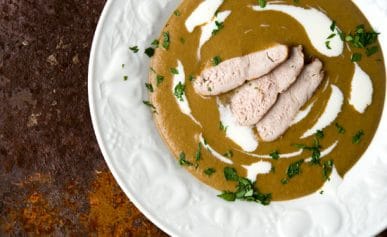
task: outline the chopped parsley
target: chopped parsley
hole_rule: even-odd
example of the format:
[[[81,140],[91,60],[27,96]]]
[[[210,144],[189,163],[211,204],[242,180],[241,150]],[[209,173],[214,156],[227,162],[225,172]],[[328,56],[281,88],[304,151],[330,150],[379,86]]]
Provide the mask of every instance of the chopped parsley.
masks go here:
[[[224,170],[224,177],[225,177],[227,181],[238,181],[239,177],[236,170],[234,169],[236,168],[229,167],[225,167]]]
[[[179,71],[175,68],[170,68],[170,72],[175,75],[179,74]]]
[[[199,141],[198,148],[198,149],[195,154],[195,160],[198,161],[201,159],[201,153],[202,145]]]
[[[314,164],[320,164],[321,150],[320,152],[321,148],[319,141],[319,137],[318,139],[316,134],[316,137],[312,146],[307,146],[303,144],[295,144],[294,146],[298,148],[305,150],[303,151],[307,150],[312,152],[312,159],[311,163]]]
[[[185,85],[180,82],[175,86],[174,91],[174,95],[176,96],[178,100],[183,101],[184,101],[183,98],[183,96],[185,92]]]
[[[363,130],[359,130],[352,138],[352,143],[355,144],[359,144],[361,140],[365,134]]]
[[[278,151],[277,150],[273,151],[273,152],[269,154],[272,159],[277,160],[280,158],[280,155]]]
[[[357,48],[361,48],[365,49],[366,52],[365,52],[368,57],[372,56],[374,54],[378,51],[378,47],[376,46],[371,46],[376,43],[379,33],[378,33],[373,30],[368,31],[366,30],[364,25],[358,25],[354,30],[347,35],[342,37],[346,42],[350,43],[353,47]],[[362,57],[360,53],[355,53],[354,55],[353,53],[351,60],[352,62],[356,62],[360,61]]]
[[[265,8],[266,6],[266,0],[258,0],[258,3],[261,8]]]
[[[362,58],[362,54],[358,53],[354,53],[351,58],[352,63],[353,62],[357,62],[361,60]]]
[[[143,101],[143,105],[144,104],[149,107],[151,108],[153,113],[156,113],[156,107],[148,101]]]
[[[193,166],[193,164],[189,161],[186,160],[186,157],[184,152],[181,152],[179,156],[179,164],[182,166]]]
[[[319,193],[322,195],[324,192],[322,189]]]
[[[335,123],[335,126],[338,132],[338,133],[343,134],[345,133],[345,128],[340,125],[339,123]]]
[[[174,11],[174,15],[177,16],[181,16],[181,12],[177,9]]]
[[[284,184],[288,184],[289,180],[288,178],[283,178],[282,180],[281,178],[281,183]]]
[[[215,21],[216,29],[215,28],[212,32],[212,35],[216,35],[220,30],[224,28],[224,22]]]
[[[225,151],[227,152],[222,155],[228,158],[232,158],[233,156],[233,151],[231,150],[227,150],[229,151]]]
[[[159,40],[155,39],[151,44],[154,48],[158,48],[159,46]]]
[[[219,129],[224,132],[226,133],[227,131],[228,126],[224,126],[221,120],[219,123]]]
[[[160,75],[156,75],[156,85],[158,86],[163,82],[164,78],[164,76]]]
[[[366,48],[366,55],[369,57],[376,53],[377,51],[378,53],[378,47],[376,46],[372,46],[374,47]]]
[[[191,73],[189,76],[189,81],[193,81],[195,78]]]
[[[169,49],[170,43],[170,37],[169,32],[163,32],[163,45],[162,43],[163,49],[164,47],[167,51]]]
[[[358,25],[352,32],[345,37],[345,41],[349,42],[353,47],[360,48],[365,48],[370,45],[376,42],[378,35],[380,34],[372,30],[368,31],[366,30],[364,25]]]
[[[128,76],[126,75],[124,75],[123,78],[124,81],[127,81],[128,80]]]
[[[121,67],[124,68],[125,66],[125,64],[122,64]]]
[[[236,188],[235,192],[229,191],[224,191],[217,196],[227,201],[235,201],[236,199],[241,200],[255,202],[263,204],[261,205],[266,205],[270,204],[272,197],[270,193],[266,194],[260,193],[258,189],[255,187],[255,183],[248,179],[247,178],[239,177],[235,169],[230,167],[224,167],[224,175],[227,181],[233,181],[237,182]]]
[[[333,167],[333,160],[328,160],[323,163],[323,167],[322,172],[324,180],[328,180],[329,182],[330,178],[329,177],[332,171]]]
[[[326,41],[325,44],[326,48],[331,49],[330,45],[330,41]]]
[[[327,39],[331,39],[337,35],[334,33],[333,33],[327,37]]]
[[[215,56],[214,58],[213,56],[212,63],[214,66],[215,66],[219,64],[219,62],[220,64],[222,60],[221,59],[219,56]]]
[[[139,50],[138,46],[132,46],[134,47],[129,47],[129,48],[132,52],[137,53]]]
[[[299,175],[301,172],[301,166],[304,161],[302,160],[300,160],[296,162],[290,164],[286,172],[288,180],[289,179],[290,179],[297,175]]]
[[[152,84],[148,83],[145,83],[145,85],[149,92],[154,92],[154,90]]]
[[[150,48],[145,49],[144,53],[149,57],[152,57],[154,55],[155,51],[156,50],[152,47],[148,47]]]
[[[324,138],[324,132],[321,130],[317,130],[316,135],[315,133],[316,138],[320,139]]]
[[[203,171],[205,175],[206,174],[208,176],[212,176],[212,173],[213,175],[216,171],[216,169],[212,168],[208,168]]]
[[[330,29],[333,33],[335,31],[336,27],[336,21],[332,21],[331,26],[330,24]]]

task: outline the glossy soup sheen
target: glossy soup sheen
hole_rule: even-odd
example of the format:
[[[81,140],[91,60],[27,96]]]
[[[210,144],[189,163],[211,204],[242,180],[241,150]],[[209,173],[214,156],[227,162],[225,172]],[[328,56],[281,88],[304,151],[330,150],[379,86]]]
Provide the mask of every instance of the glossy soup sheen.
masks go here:
[[[339,175],[343,176],[358,160],[371,142],[380,119],[385,95],[385,69],[381,50],[369,58],[364,55],[364,49],[351,49],[352,51],[363,53],[363,58],[358,64],[372,79],[374,90],[372,103],[363,114],[356,112],[348,102],[351,89],[351,82],[354,71],[354,65],[351,61],[351,53],[346,46],[341,57],[326,57],[313,48],[302,26],[293,18],[285,14],[274,11],[256,12],[250,9],[248,5],[257,4],[256,0],[225,1],[218,10],[232,10],[231,14],[224,23],[224,27],[204,45],[201,51],[201,61],[197,60],[196,54],[200,36],[200,27],[196,27],[192,34],[187,31],[184,24],[186,19],[201,1],[185,0],[178,8],[180,16],[172,15],[162,32],[170,33],[170,45],[168,50],[162,49],[163,36],[160,37],[160,45],[152,59],[151,66],[157,74],[165,76],[164,80],[157,88],[155,81],[156,74],[150,71],[150,80],[156,90],[150,94],[150,101],[156,108],[154,119],[162,136],[178,161],[180,152],[186,153],[186,160],[195,163],[195,153],[198,149],[199,135],[202,133],[208,143],[217,151],[222,154],[229,150],[233,150],[232,165],[225,164],[213,157],[209,151],[202,149],[202,155],[197,167],[189,166],[184,167],[201,181],[219,190],[235,190],[235,182],[226,181],[223,172],[224,167],[231,166],[235,168],[240,176],[246,177],[247,171],[241,165],[248,165],[262,160],[271,162],[275,170],[267,174],[258,175],[256,184],[262,193],[272,193],[273,200],[284,200],[297,198],[314,192],[320,188],[325,181],[322,172],[322,166],[305,163],[301,165],[301,174],[297,175],[284,184],[280,181],[285,178],[288,166],[293,162],[310,157],[311,153],[306,151],[294,158],[276,160],[255,158],[240,152],[241,148],[226,137],[224,132],[219,127],[219,115],[215,96],[205,99],[196,94],[188,78],[189,74],[198,75],[206,67],[210,66],[211,59],[215,56],[220,56],[224,60],[264,49],[276,43],[281,43],[291,46],[301,44],[304,48],[306,64],[314,55],[324,62],[325,78],[316,92],[304,107],[314,101],[315,103],[309,116],[305,119],[289,128],[281,138],[269,143],[261,142],[254,153],[267,155],[276,150],[281,154],[297,151],[295,144],[313,145],[314,135],[302,140],[300,137],[307,129],[312,127],[323,111],[331,92],[330,86],[323,92],[325,83],[337,85],[345,95],[342,110],[335,122],[323,130],[325,135],[320,141],[323,150],[338,140],[338,145],[329,155],[323,158],[321,163],[327,160],[333,160]],[[365,24],[366,29],[370,29],[369,23],[356,6],[350,0],[343,0],[339,3],[335,0],[301,0],[296,6],[312,7],[326,11],[328,16],[336,21],[339,28],[344,32],[348,33],[360,24]],[[186,77],[186,94],[194,116],[202,124],[202,128],[180,111],[172,91],[172,75],[169,69],[177,67],[177,60],[181,61],[184,66]],[[359,144],[353,144],[352,138],[361,128],[365,133]],[[216,172],[211,177],[202,172],[209,167],[215,168]],[[340,134],[335,125],[336,121],[345,128],[345,134]],[[220,98],[226,101],[228,95],[224,94]],[[259,24],[266,24],[271,26],[263,28]],[[285,1],[289,4],[294,4],[293,1]]]

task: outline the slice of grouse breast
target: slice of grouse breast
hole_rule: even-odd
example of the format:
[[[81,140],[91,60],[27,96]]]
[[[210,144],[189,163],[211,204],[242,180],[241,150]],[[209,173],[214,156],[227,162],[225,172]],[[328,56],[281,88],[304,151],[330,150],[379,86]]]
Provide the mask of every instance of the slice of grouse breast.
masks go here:
[[[290,58],[276,68],[270,73],[262,77],[247,83],[237,89],[234,95],[230,98],[231,110],[241,125],[254,125],[258,123],[267,112],[275,103],[279,94],[285,91],[292,84],[293,84],[302,70],[304,63],[304,55],[302,51],[302,46],[292,48]]]
[[[273,141],[280,137],[288,128],[300,109],[311,97],[320,84],[324,77],[324,73],[322,69],[323,65],[321,61],[316,58],[314,61],[305,67],[296,81],[289,89],[280,95],[276,103],[256,126],[259,135],[262,140],[268,142]]]
[[[270,48],[252,53],[241,57],[232,58],[223,62],[216,66],[205,69],[193,82],[193,87],[198,94],[205,96],[212,96],[227,92],[243,84],[246,80],[250,80],[258,78],[270,72],[271,71],[287,59],[288,55],[288,47],[284,45],[279,44]]]

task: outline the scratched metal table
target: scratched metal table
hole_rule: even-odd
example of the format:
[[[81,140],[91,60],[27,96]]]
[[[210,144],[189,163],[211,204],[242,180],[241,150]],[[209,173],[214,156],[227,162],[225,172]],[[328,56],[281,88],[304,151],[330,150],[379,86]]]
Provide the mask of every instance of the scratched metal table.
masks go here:
[[[105,2],[104,0],[87,0],[83,1],[67,0],[36,1],[18,0],[0,0],[0,236],[36,236],[41,235],[64,236],[83,236],[87,235],[110,236],[166,236],[163,232],[146,219],[125,196],[116,183],[108,169],[99,150],[92,128],[89,113],[87,97],[87,70],[90,47],[96,24]],[[387,236],[386,232],[379,236]]]

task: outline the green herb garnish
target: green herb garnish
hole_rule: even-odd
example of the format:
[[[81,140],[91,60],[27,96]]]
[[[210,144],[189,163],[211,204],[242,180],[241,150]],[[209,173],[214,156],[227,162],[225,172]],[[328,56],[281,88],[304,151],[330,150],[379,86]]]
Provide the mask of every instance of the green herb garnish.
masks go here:
[[[148,101],[143,101],[143,105],[144,104],[149,107],[151,108],[153,113],[156,113],[156,107]]]
[[[218,56],[216,56],[212,59],[212,63],[215,67],[217,65],[222,61],[220,57]]]
[[[320,152],[321,147],[319,142],[319,138],[316,137],[312,146],[308,146],[303,144],[295,144],[294,146],[300,149],[307,150],[312,152],[312,159],[311,163],[314,164],[320,164],[321,150]]]
[[[145,85],[149,92],[154,92],[154,90],[152,84],[148,83],[145,83]]]
[[[212,32],[212,35],[216,35],[220,30],[224,28],[224,24],[223,22],[215,21],[216,29],[215,28]]]
[[[362,59],[362,55],[359,53],[354,53],[351,58],[352,63],[353,62],[357,62],[361,60]]]
[[[171,73],[176,75],[180,73],[179,72],[176,68],[170,68],[170,71]]]
[[[132,46],[134,47],[129,47],[129,48],[132,52],[137,53],[139,50],[138,46]]]
[[[201,159],[201,153],[202,145],[199,141],[198,145],[198,149],[195,154],[195,160],[198,161]]]
[[[266,6],[266,0],[258,0],[258,3],[261,8],[265,8]]]
[[[205,175],[210,176],[216,172],[217,171],[213,168],[208,168],[204,170],[204,174],[207,174]]]
[[[229,151],[225,151],[227,152],[222,155],[228,158],[232,158],[233,156],[233,151],[231,150],[227,150]]]
[[[226,133],[227,131],[228,126],[224,126],[221,120],[219,123],[219,129],[224,132]]]
[[[236,199],[260,203],[263,205],[268,205],[271,201],[271,194],[264,194],[260,193],[258,189],[255,188],[255,183],[246,178],[239,177],[235,169],[230,167],[224,167],[224,175],[227,181],[233,181],[237,182],[237,184],[235,192],[228,191],[224,191],[217,196],[227,201],[235,201]]]
[[[330,35],[326,38],[328,39],[331,39],[337,35],[334,33]]]
[[[162,44],[163,48],[164,48],[168,50],[170,45],[170,37],[169,32],[163,32],[163,46]]]
[[[151,44],[154,48],[158,48],[159,46],[159,40],[155,39],[156,40],[153,40]]]
[[[290,179],[297,175],[299,175],[301,172],[301,166],[304,161],[302,160],[300,160],[296,162],[290,164],[286,172],[288,179]]]
[[[331,26],[330,24],[330,29],[333,33],[335,31],[336,27],[336,21],[332,21]]]
[[[343,128],[339,123],[335,123],[335,126],[338,132],[338,133],[342,134],[346,133],[345,132],[344,126]]]
[[[186,157],[184,152],[181,152],[179,156],[179,164],[182,166],[193,166],[193,164],[189,161],[186,160]]]
[[[174,12],[175,17],[176,16],[180,16],[181,15],[180,11],[176,9]]]
[[[333,160],[328,160],[323,163],[323,167],[322,172],[324,180],[328,180],[329,182],[330,178],[329,177],[332,171],[333,167]]]
[[[366,30],[364,25],[358,25],[352,32],[345,37],[345,41],[349,42],[353,47],[360,48],[365,48],[370,45],[376,42],[379,34],[373,30],[369,31]]]
[[[352,143],[355,144],[359,144],[361,140],[365,134],[363,130],[359,130],[352,138]]]
[[[223,191],[221,194],[217,195],[219,197],[227,201],[234,201],[236,200],[236,196],[234,192],[228,191]]]
[[[326,48],[331,49],[330,45],[330,41],[326,41],[325,44]]]
[[[324,138],[324,132],[321,130],[317,130],[317,131],[315,135],[316,138],[320,139]]]
[[[160,75],[156,75],[156,85],[158,86],[163,82],[164,78],[164,76]]]
[[[150,47],[146,49],[145,49],[144,53],[149,57],[152,57],[154,55],[155,51],[155,49],[151,47]]]
[[[176,96],[178,100],[183,101],[184,101],[183,98],[183,96],[185,92],[185,85],[180,82],[175,86],[174,91],[174,95]]]
[[[366,55],[369,57],[376,53],[377,51],[378,53],[378,47],[376,46],[372,46],[374,47],[366,48]]]
[[[269,154],[272,159],[277,160],[280,158],[280,155],[278,151],[277,150],[273,151],[273,152]]]
[[[283,178],[282,180],[281,178],[281,183],[284,184],[288,184],[289,180],[288,178]]]
[[[189,81],[191,81],[191,82],[196,78],[192,75],[193,74],[189,75]]]
[[[126,75],[124,75],[123,78],[124,81],[127,81],[128,80],[128,76]]]

